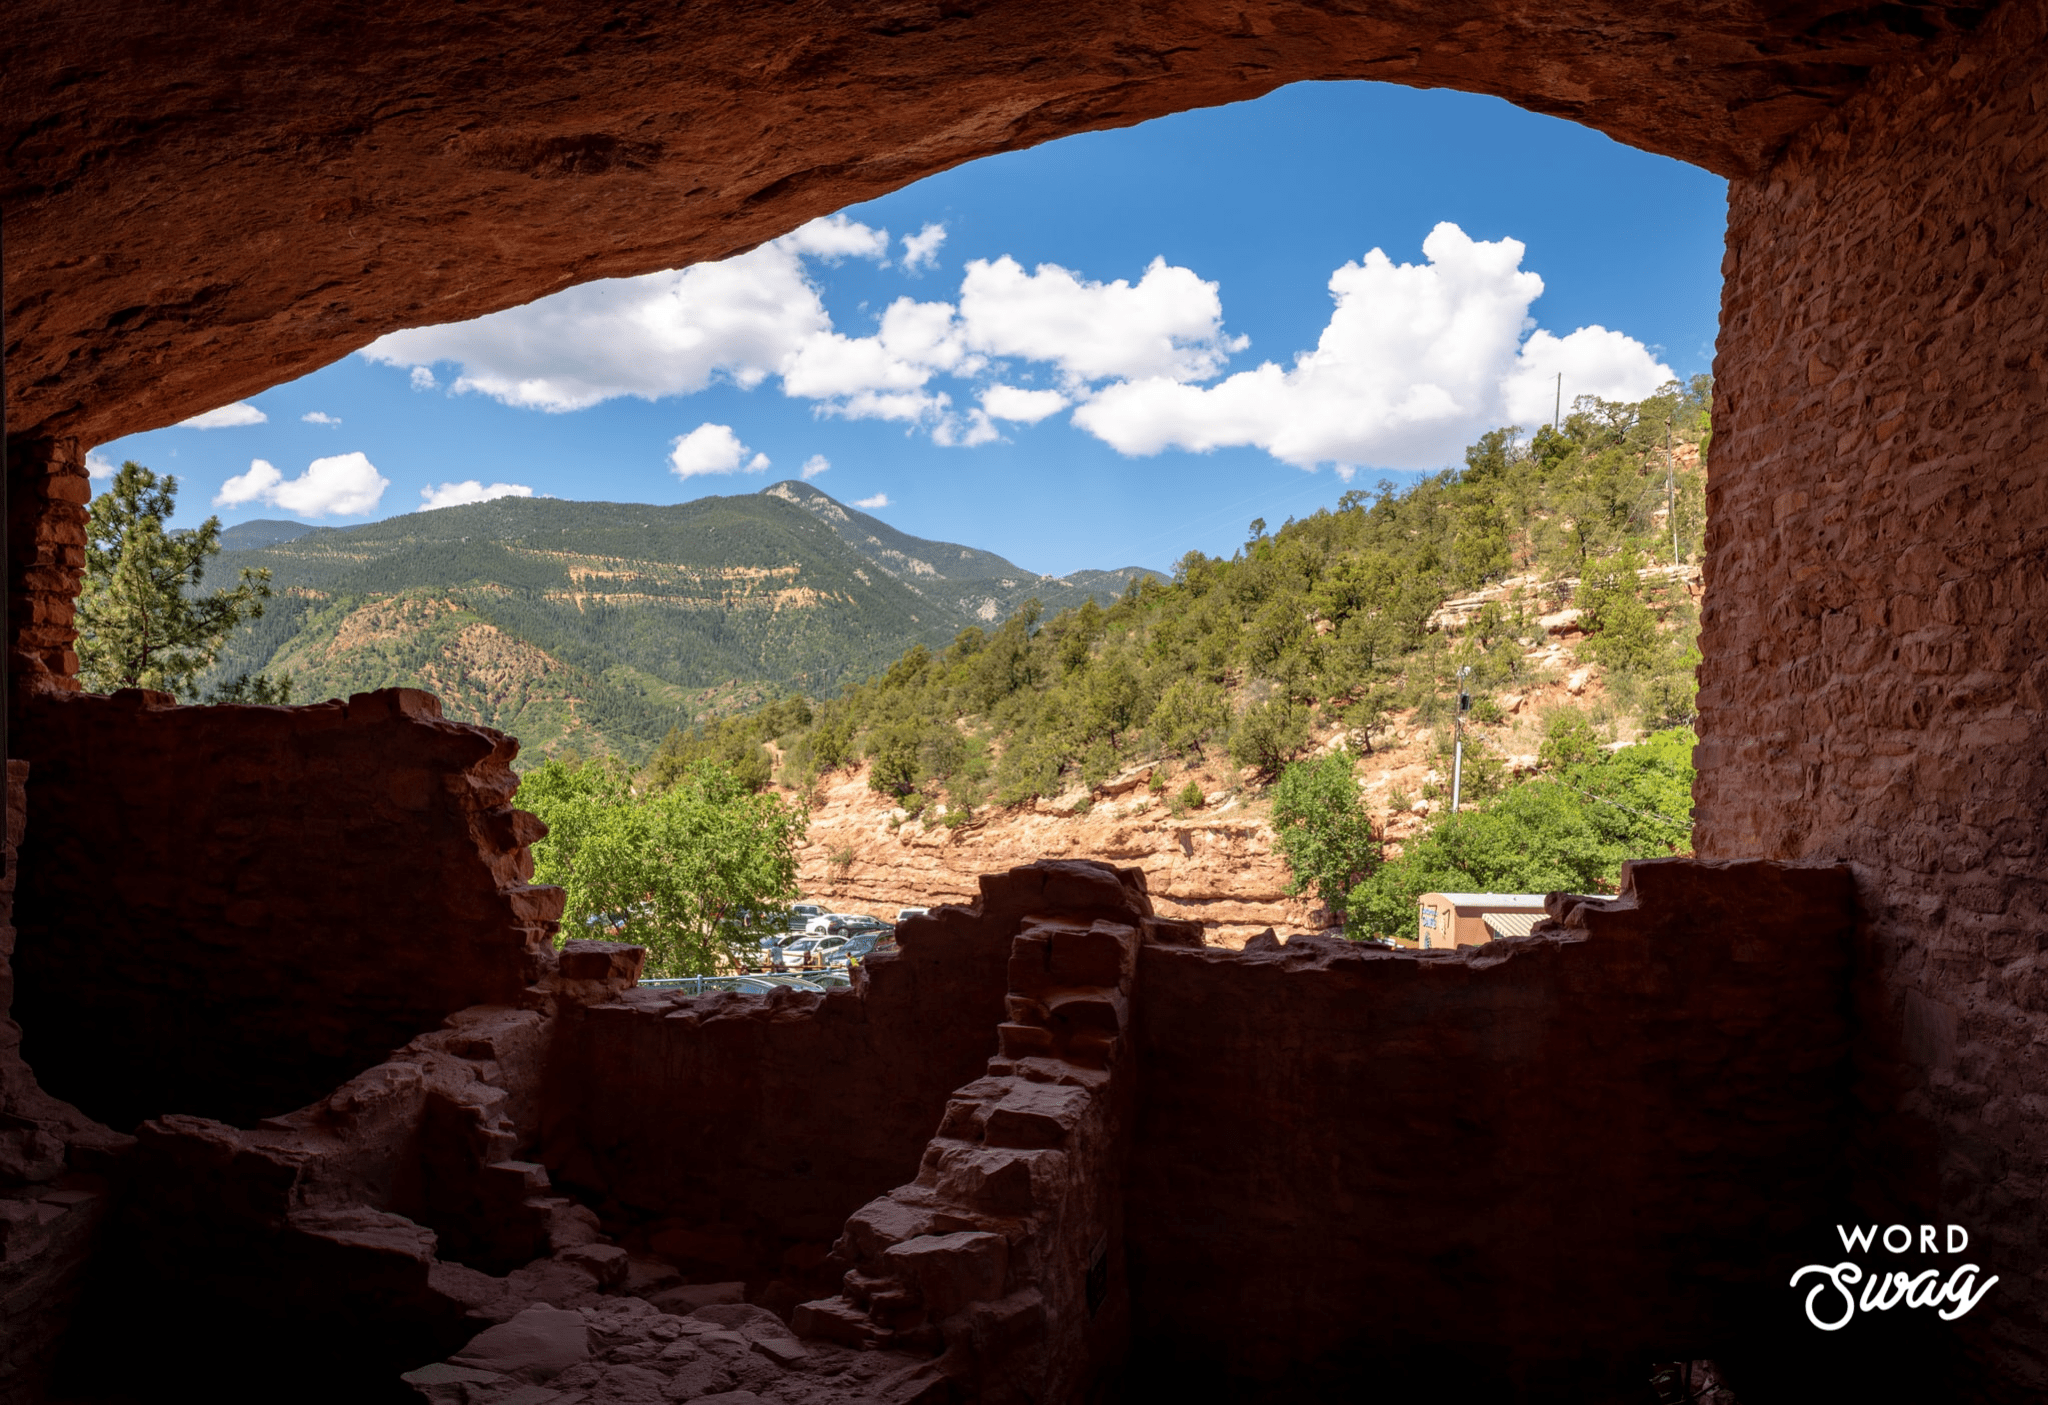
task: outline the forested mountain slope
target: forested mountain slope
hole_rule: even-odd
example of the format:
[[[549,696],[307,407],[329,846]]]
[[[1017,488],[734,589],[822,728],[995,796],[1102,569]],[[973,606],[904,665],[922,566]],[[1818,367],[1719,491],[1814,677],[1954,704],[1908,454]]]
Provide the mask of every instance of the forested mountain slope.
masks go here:
[[[821,698],[920,643],[940,644],[975,620],[1001,617],[1018,591],[1061,606],[1118,595],[1140,570],[1102,573],[1099,582],[1039,577],[987,552],[907,536],[798,482],[757,493],[660,506],[516,498],[413,514],[355,528],[310,530],[260,547],[224,552],[210,574],[229,579],[242,567],[267,568],[277,593],[264,617],[236,631],[213,675],[290,673],[300,701],[393,685],[422,686],[440,694],[449,715],[511,730],[533,756],[566,747],[640,760],[670,728],[712,709],[791,690]],[[263,535],[275,537],[298,524],[264,523]]]
[[[1188,553],[1169,582],[1142,580],[1111,605],[1012,614],[998,628],[967,627],[942,649],[916,644],[887,668],[815,707],[789,701],[668,737],[643,780],[660,787],[700,757],[717,758],[757,785],[778,780],[817,799],[830,862],[806,860],[813,886],[921,902],[914,887],[888,892],[886,857],[943,827],[970,848],[1021,827],[1048,852],[1061,852],[1046,816],[1113,811],[1119,826],[1090,838],[1101,857],[1153,857],[1156,883],[1219,887],[1198,862],[1176,869],[1214,839],[1207,816],[1229,816],[1228,865],[1256,862],[1269,785],[1297,760],[1346,748],[1331,785],[1357,788],[1360,819],[1377,837],[1342,886],[1359,929],[1396,933],[1422,890],[1595,890],[1611,885],[1622,858],[1670,852],[1688,836],[1698,568],[1703,536],[1711,387],[1705,377],[1633,405],[1585,401],[1556,429],[1489,432],[1467,450],[1464,463],[1404,489],[1346,493],[1339,507],[1271,530],[1255,521],[1243,548],[1227,558]],[[1456,699],[1466,691],[1460,816],[1447,821]],[[844,803],[844,777],[857,771],[886,807],[877,813]]]
[[[1695,611],[1672,572],[1701,547],[1709,385],[1706,378],[1633,405],[1584,401],[1563,424],[1526,439],[1501,429],[1468,448],[1465,464],[1400,490],[1346,493],[1338,508],[1270,530],[1256,521],[1244,548],[1228,559],[1188,553],[1170,582],[1143,580],[1112,605],[1016,613],[994,630],[970,627],[939,651],[920,645],[781,736],[793,775],[871,759],[877,786],[968,809],[986,798],[1011,804],[1098,781],[1137,761],[1225,748],[1242,764],[1271,775],[1317,726],[1343,722],[1364,749],[1394,712],[1429,726],[1445,720],[1462,681],[1481,729],[1499,719],[1496,697],[1532,681],[1531,649],[1548,635],[1543,619],[1569,608],[1584,630],[1584,656],[1610,674],[1617,706],[1653,727],[1689,720]]]

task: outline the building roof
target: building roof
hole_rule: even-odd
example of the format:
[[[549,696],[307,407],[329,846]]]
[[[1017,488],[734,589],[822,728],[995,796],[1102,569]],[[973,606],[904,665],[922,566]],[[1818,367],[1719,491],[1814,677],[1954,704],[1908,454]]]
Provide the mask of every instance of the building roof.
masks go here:
[[[1530,935],[1533,928],[1539,922],[1545,920],[1545,914],[1538,912],[1488,913],[1481,918],[1484,927],[1496,938]]]
[[[1442,898],[1460,909],[1469,907],[1511,910],[1543,910],[1545,894],[1477,893],[1446,893],[1424,894],[1423,896]]]

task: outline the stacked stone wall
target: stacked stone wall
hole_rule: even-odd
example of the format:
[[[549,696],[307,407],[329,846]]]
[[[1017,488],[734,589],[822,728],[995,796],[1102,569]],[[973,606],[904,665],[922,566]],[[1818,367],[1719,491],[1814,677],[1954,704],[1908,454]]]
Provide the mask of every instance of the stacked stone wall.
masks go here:
[[[1146,946],[1133,1022],[1141,1077],[1127,1207],[1136,1373],[1192,1389],[1226,1379],[1243,1399],[1297,1398],[1371,1378],[1394,1392],[1577,1400],[1638,1399],[1650,1360],[1713,1357],[1758,1345],[1757,1324],[1797,1318],[1784,1275],[1835,1248],[1828,1225],[1845,1187],[1840,1155],[1848,1102],[1847,970],[1852,895],[1843,869],[1663,860],[1630,865],[1619,900],[1583,904],[1537,934],[1449,952],[1398,953],[1315,937],[1249,944],[1243,953]]]
[[[1859,947],[1859,1200],[1872,1217],[1964,1223],[2000,1287],[1957,1330],[2008,1389],[2048,1392],[2048,1286],[2033,1272],[2048,1228],[2048,1127],[2038,1097],[2048,1078],[2048,887],[2042,821],[2048,795],[2048,187],[2048,12],[2030,2],[2002,7],[1976,38],[1874,79],[1868,90],[1800,135],[1766,175],[1732,184],[1706,569],[1696,845],[1703,856],[1839,860],[1853,867],[1866,920]]]
[[[9,483],[7,514],[8,577],[6,591],[10,680],[17,696],[47,689],[77,690],[76,603],[84,573],[86,533],[91,486],[82,448],[74,437],[57,439],[10,439],[7,448]]]
[[[1101,866],[1053,861],[984,877],[976,907],[943,906],[898,928],[899,952],[869,960],[854,990],[817,996],[788,989],[766,999],[734,995],[688,996],[656,987],[568,1015],[551,1082],[542,1157],[556,1176],[629,1225],[628,1244],[670,1258],[696,1278],[733,1278],[782,1310],[835,1285],[840,1270],[826,1262],[847,1217],[860,1205],[911,1179],[954,1091],[977,1076],[995,1051],[1005,1007],[1012,939],[1026,913],[1057,910],[1150,908],[1136,869],[1106,880]]]
[[[244,1124],[309,1103],[454,1011],[473,1004],[515,1005],[552,965],[551,939],[563,903],[560,889],[532,886],[529,843],[545,831],[534,817],[512,809],[514,740],[488,729],[445,721],[430,694],[392,689],[310,707],[174,707],[163,694],[43,692],[17,717],[17,749],[32,761],[38,824],[28,832],[16,909],[15,1012],[26,1058],[47,1087],[120,1129],[171,1111]]]

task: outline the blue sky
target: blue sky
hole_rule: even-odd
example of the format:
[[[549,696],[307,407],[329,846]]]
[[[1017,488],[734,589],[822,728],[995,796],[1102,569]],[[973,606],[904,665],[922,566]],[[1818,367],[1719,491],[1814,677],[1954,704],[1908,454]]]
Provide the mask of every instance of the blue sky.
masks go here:
[[[339,527],[510,488],[560,497],[666,503],[757,489],[810,468],[815,485],[912,533],[987,547],[1039,572],[1141,564],[1165,569],[1190,547],[1227,555],[1255,515],[1276,525],[1380,480],[1457,462],[1459,448],[1492,423],[1546,419],[1559,371],[1565,394],[1641,395],[1663,375],[1710,370],[1718,306],[1726,184],[1715,176],[1486,97],[1350,83],[1296,85],[1257,101],[1066,140],[945,172],[724,265],[589,286],[472,324],[410,332],[211,416],[221,428],[171,427],[100,447],[101,464],[133,458],[181,479],[180,523],[286,516]]]

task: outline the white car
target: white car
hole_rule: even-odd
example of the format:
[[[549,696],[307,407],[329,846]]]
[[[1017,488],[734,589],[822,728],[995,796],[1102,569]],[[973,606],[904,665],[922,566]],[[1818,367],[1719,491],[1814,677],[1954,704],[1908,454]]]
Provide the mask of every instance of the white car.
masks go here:
[[[785,971],[800,971],[811,965],[824,966],[833,954],[845,946],[852,938],[845,935],[818,935],[803,937],[783,947],[780,954],[781,967]]]
[[[856,915],[840,913],[823,913],[811,918],[804,927],[806,935],[819,936],[830,934],[833,926],[837,925],[843,928],[847,924],[860,920]]]
[[[905,907],[899,909],[896,915],[895,922],[900,923],[912,917],[926,915],[930,909],[923,907]]]

